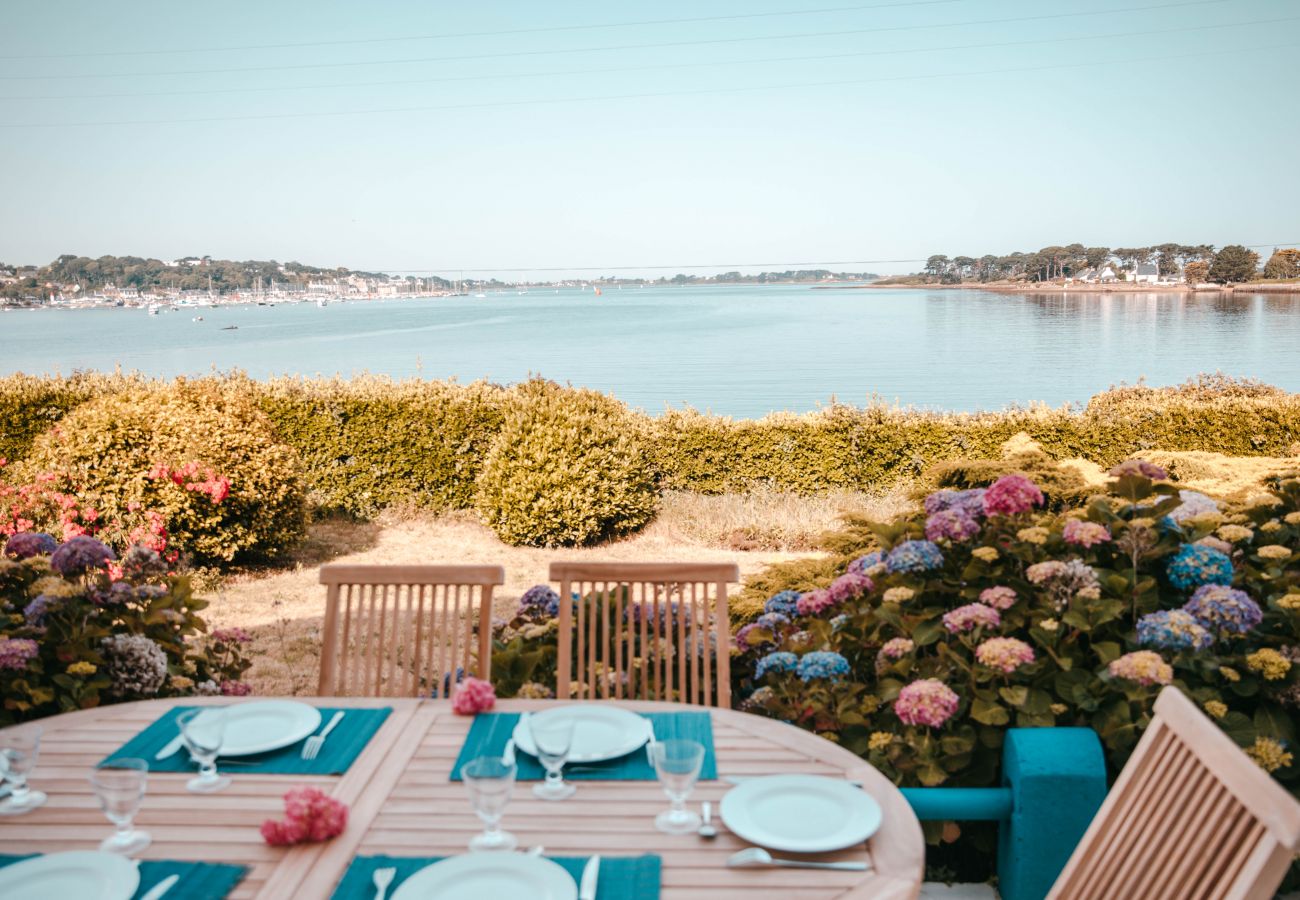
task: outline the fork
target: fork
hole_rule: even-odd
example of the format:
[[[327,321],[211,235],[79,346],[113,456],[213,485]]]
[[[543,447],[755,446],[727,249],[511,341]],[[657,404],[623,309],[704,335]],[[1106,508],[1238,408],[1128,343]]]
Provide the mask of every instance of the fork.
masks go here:
[[[376,890],[375,900],[385,900],[389,886],[390,886],[397,872],[396,868],[389,867],[376,869],[373,874],[373,883]]]
[[[311,760],[316,759],[324,744],[327,737],[345,716],[342,710],[336,712],[324,729],[319,733],[308,738],[303,747],[301,758],[305,760]]]

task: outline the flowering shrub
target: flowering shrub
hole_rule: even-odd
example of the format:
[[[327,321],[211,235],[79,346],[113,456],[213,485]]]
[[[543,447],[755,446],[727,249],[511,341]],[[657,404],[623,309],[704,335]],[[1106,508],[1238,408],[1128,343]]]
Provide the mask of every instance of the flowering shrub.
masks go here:
[[[1114,468],[1108,488],[1079,507],[1044,508],[1042,491],[1021,475],[1005,475],[985,491],[939,491],[925,499],[924,510],[888,523],[863,523],[831,540],[842,571],[863,575],[870,585],[836,603],[829,600],[836,575],[772,597],[783,618],[752,622],[737,632],[736,693],[744,708],[801,725],[860,754],[901,784],[996,784],[1004,728],[1082,725],[1096,729],[1114,766],[1121,766],[1150,720],[1154,696],[1167,683],[1186,691],[1256,762],[1293,788],[1300,783],[1294,755],[1300,698],[1300,476],[1273,479],[1269,494],[1235,510],[1172,486],[1158,466],[1133,459]]]
[[[109,547],[83,534],[59,545],[48,535],[23,531],[6,539],[0,562],[0,725],[116,701],[199,694],[237,693],[248,689],[239,679],[251,664],[243,651],[250,637],[240,629],[217,630],[205,641],[197,640],[206,627],[198,613],[208,604],[193,596],[187,579],[168,574],[168,565],[154,550],[134,546],[119,560]]]

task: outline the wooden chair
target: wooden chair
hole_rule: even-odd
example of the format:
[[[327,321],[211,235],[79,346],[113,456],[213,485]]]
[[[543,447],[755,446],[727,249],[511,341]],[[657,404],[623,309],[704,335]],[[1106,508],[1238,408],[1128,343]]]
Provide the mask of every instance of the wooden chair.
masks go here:
[[[1300,805],[1177,689],[1165,688],[1155,702],[1155,716],[1048,896],[1052,900],[1099,900],[1118,897],[1127,900],[1265,900],[1272,897],[1300,846]]]
[[[504,570],[501,566],[351,565],[326,565],[320,569],[320,580],[327,588],[318,695],[323,696],[446,696],[459,676],[458,670],[487,680],[490,676],[491,648],[491,611],[493,587],[504,583]]]
[[[690,563],[607,563],[557,562],[550,565],[549,580],[559,583],[560,602],[556,693],[558,698],[600,699],[651,699],[730,707],[730,627],[727,602],[727,585],[740,579],[736,564]],[[578,602],[563,602],[576,594]]]

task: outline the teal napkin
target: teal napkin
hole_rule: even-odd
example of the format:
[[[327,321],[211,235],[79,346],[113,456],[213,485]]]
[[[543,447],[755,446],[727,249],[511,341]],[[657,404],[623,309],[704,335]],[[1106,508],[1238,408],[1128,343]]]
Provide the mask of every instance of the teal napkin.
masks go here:
[[[611,857],[601,855],[597,900],[659,900],[661,860],[656,854],[636,857]],[[444,857],[394,857],[381,855],[355,857],[332,895],[333,900],[374,900],[373,874],[376,869],[390,867],[397,869],[389,895],[407,878],[424,867],[440,861]],[[547,857],[561,866],[578,882],[589,857]]]
[[[162,880],[174,874],[179,875],[181,879],[166,893],[166,900],[224,900],[249,870],[246,866],[197,862],[144,860],[139,863],[140,884],[133,898],[138,900]],[[24,856],[0,855],[0,868],[32,857]]]
[[[392,707],[375,708],[346,708],[344,717],[328,737],[319,755],[313,760],[302,760],[301,755],[303,742],[263,754],[218,760],[218,769],[229,763],[228,773],[337,775],[345,772],[392,712]],[[196,772],[197,767],[183,747],[176,753],[162,760],[155,760],[154,755],[178,735],[177,717],[189,707],[179,707],[171,709],[101,762],[105,763],[122,758],[138,758],[146,760],[151,772]],[[338,709],[320,706],[323,726]]]
[[[710,713],[701,711],[644,713],[640,714],[652,723],[656,739],[686,738],[697,741],[706,747],[700,778],[704,781],[717,779],[717,771]],[[451,773],[450,780],[461,781],[460,770],[464,764],[477,757],[501,755],[519,719],[519,713],[482,713],[476,716]],[[643,747],[620,758],[597,763],[572,764],[565,767],[565,780],[656,780],[657,776]],[[542,780],[546,771],[535,757],[516,750],[517,780]]]

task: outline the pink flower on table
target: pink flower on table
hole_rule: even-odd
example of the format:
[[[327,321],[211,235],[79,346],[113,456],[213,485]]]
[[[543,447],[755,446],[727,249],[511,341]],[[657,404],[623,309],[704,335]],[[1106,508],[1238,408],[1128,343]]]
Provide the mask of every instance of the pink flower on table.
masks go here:
[[[989,515],[1015,515],[1029,511],[1035,507],[1043,505],[1044,497],[1040,489],[1023,475],[1012,474],[1003,476],[987,489],[983,497],[984,511]]]
[[[1025,642],[1014,638],[1004,637],[995,637],[981,643],[975,650],[976,659],[982,664],[1009,674],[1021,666],[1033,663],[1036,658],[1033,649]]]
[[[993,586],[982,591],[979,597],[980,603],[998,610],[1006,610],[1013,606],[1018,599],[1015,590],[1006,586]]]
[[[971,631],[978,627],[996,628],[1001,624],[1000,614],[997,610],[982,603],[970,603],[952,610],[943,616],[943,623],[946,629],[953,634]]]
[[[1111,534],[1105,526],[1098,523],[1077,519],[1070,519],[1065,524],[1063,530],[1063,539],[1068,543],[1088,548],[1111,540]]]
[[[266,820],[261,827],[261,834],[268,844],[275,846],[287,846],[299,843],[324,841],[341,834],[347,825],[348,809],[346,805],[315,788],[303,787],[292,789],[284,795],[286,818],[282,821]]]
[[[453,711],[460,715],[472,715],[493,709],[496,699],[494,689],[490,682],[472,677],[467,677],[458,684],[454,692],[452,700]]]
[[[894,712],[902,723],[909,725],[920,725],[930,727],[941,727],[957,710],[959,703],[958,695],[944,684],[936,679],[922,679],[905,686],[900,692],[894,703]]]

